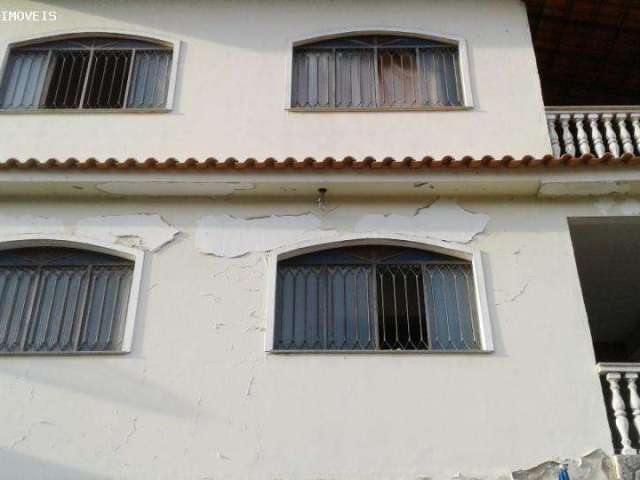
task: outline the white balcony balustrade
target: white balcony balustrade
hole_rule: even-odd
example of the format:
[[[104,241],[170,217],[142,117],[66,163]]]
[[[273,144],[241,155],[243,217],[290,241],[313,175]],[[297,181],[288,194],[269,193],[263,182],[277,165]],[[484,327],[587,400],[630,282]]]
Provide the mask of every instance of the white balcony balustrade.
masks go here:
[[[600,158],[610,152],[615,158],[627,153],[635,155],[640,154],[640,106],[638,107],[613,107],[604,109],[600,107],[547,107],[547,122],[553,155],[558,158],[564,155],[578,156],[590,154]]]
[[[599,363],[597,367],[598,372],[606,381],[603,385],[605,389],[605,398],[607,402],[607,412],[611,421],[615,426],[613,433],[616,450],[623,455],[637,454],[639,450],[635,447],[640,447],[640,396],[638,392],[638,380],[640,373],[640,363]]]

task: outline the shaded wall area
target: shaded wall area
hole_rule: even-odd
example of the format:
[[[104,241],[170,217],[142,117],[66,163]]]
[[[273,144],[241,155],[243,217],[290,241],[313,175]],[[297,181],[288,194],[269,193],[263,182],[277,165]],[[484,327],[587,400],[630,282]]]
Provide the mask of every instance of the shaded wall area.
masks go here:
[[[597,362],[640,362],[640,298],[637,287],[640,282],[640,217],[610,217],[608,218],[591,218],[571,219],[569,223],[584,300],[587,311]]]

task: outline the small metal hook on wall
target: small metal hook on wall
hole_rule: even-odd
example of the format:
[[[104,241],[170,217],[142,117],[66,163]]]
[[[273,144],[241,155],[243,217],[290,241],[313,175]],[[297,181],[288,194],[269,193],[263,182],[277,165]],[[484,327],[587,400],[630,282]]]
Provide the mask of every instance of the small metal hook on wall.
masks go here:
[[[326,201],[326,197],[327,189],[325,188],[319,188],[318,191],[318,196],[316,201],[319,208],[324,209],[327,205]]]

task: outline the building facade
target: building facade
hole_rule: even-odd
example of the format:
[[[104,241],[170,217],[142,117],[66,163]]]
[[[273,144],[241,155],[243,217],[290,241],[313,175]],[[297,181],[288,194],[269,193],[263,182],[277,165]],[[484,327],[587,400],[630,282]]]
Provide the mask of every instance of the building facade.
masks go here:
[[[617,58],[621,42],[627,42],[638,7],[545,1],[335,1],[33,2],[5,1],[0,33],[0,395],[2,408],[0,479],[284,479],[555,478],[565,462],[572,480],[633,476],[640,423],[635,361],[638,305],[634,293],[638,245],[640,116],[622,94],[635,88],[631,80],[605,87],[619,96],[604,96],[595,79],[571,77],[562,53],[588,28],[607,52],[585,48],[584,56]],[[589,86],[601,96],[590,104]]]

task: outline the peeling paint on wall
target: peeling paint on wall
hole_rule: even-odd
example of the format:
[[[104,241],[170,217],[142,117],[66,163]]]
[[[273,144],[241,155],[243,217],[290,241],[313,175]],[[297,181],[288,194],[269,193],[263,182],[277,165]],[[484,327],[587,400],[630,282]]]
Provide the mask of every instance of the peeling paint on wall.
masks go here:
[[[54,217],[26,216],[0,216],[0,235],[4,237],[39,235],[68,235],[72,233],[78,236],[103,241],[109,243],[117,243],[146,250],[155,251],[173,240],[179,231],[168,224],[157,214],[138,214],[136,215],[127,215],[84,218],[78,221],[75,227],[65,227],[62,220]]]
[[[3,236],[32,235],[60,235],[65,233],[65,229],[62,221],[56,218],[52,218],[24,215],[26,216],[4,216],[0,215],[0,231]]]
[[[364,216],[355,226],[355,232],[362,232],[389,233],[424,236],[445,241],[466,243],[471,241],[474,236],[484,231],[489,221],[489,216],[482,214],[470,213],[459,206],[455,201],[443,199],[435,202],[429,206],[418,210],[414,216],[388,215],[373,214]]]
[[[86,218],[78,221],[75,231],[77,235],[100,240],[110,243],[119,243],[134,247],[142,248],[151,251],[155,251],[173,240],[179,231],[165,222],[158,214],[138,214],[136,215],[128,215],[97,217]]]
[[[568,459],[548,461],[531,468],[513,472],[512,476],[514,480],[557,480],[559,470],[562,464],[567,465],[569,476],[572,480],[608,480],[615,478],[612,459],[601,450],[597,449],[578,459]]]
[[[329,237],[336,235],[336,230],[323,230],[319,219],[311,213],[301,215],[286,215],[244,219],[226,215],[218,215],[202,217],[198,222],[196,234],[196,244],[199,251],[203,253],[224,257],[237,257],[252,252],[265,252],[282,246],[289,245],[308,240]]]

